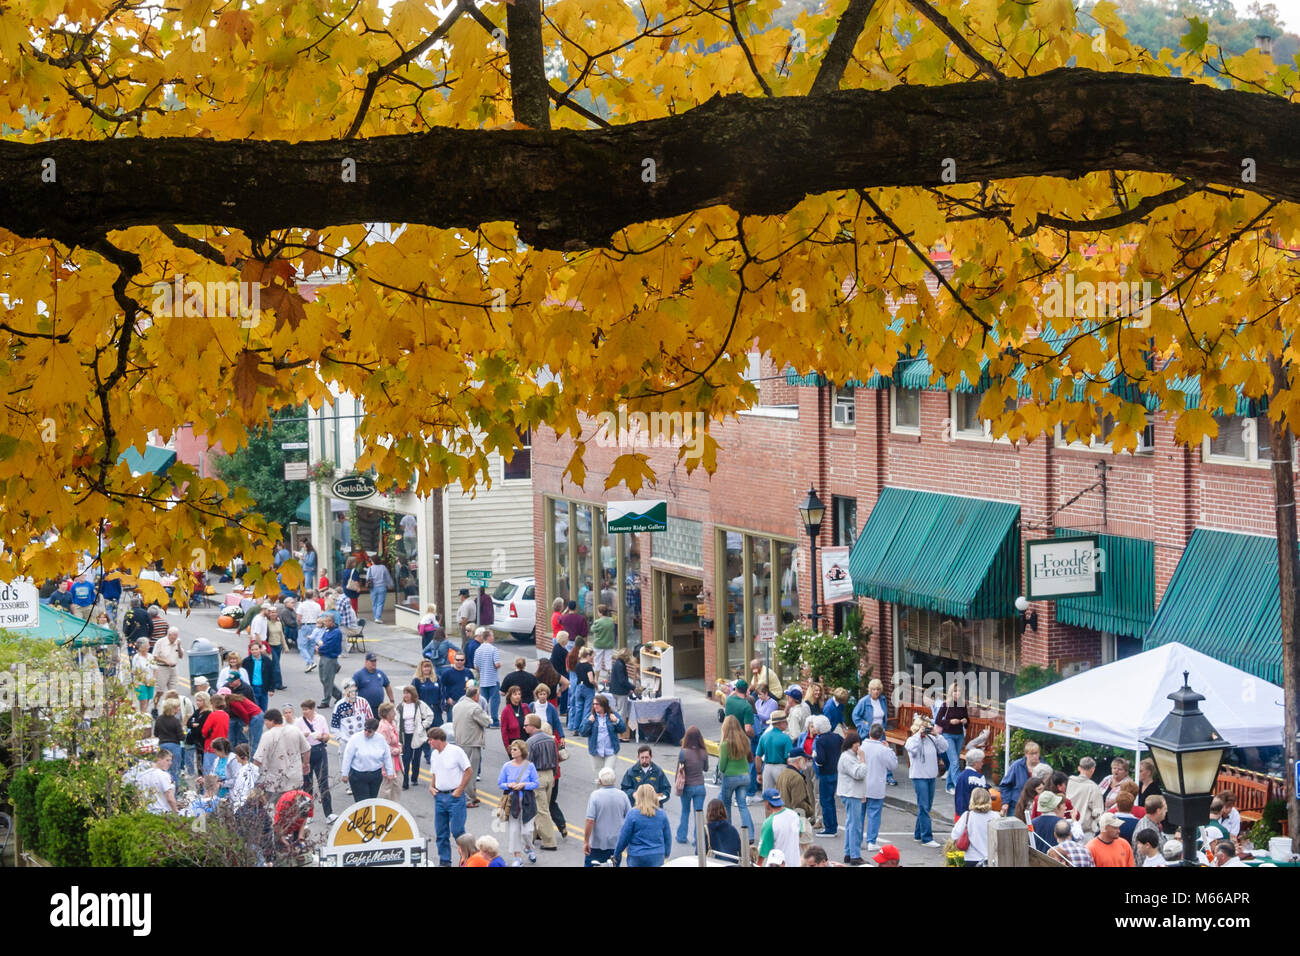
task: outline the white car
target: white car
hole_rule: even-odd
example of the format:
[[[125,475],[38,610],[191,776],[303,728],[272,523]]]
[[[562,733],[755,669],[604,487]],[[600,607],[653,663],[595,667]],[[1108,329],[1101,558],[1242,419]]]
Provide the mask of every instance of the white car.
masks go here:
[[[499,583],[491,594],[494,606],[494,622],[491,626],[495,631],[507,634],[517,641],[535,642],[536,604],[534,577],[506,578]]]

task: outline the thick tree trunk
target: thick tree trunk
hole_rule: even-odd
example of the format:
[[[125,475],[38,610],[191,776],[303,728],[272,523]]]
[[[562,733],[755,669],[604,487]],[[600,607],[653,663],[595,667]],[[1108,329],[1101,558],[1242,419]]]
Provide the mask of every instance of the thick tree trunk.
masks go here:
[[[545,75],[542,33],[542,0],[514,0],[506,5],[506,17],[512,101],[516,120],[536,130],[550,129],[549,110],[549,85]]]
[[[1283,200],[1300,201],[1300,107],[1273,96],[1222,90],[1181,79],[1062,69],[1028,78],[781,98],[724,97],[673,117],[597,130],[451,130],[361,140],[301,142],[131,138],[100,142],[0,143],[0,226],[18,234],[79,242],[129,225],[204,224],[262,232],[284,226],[314,227],[367,222],[405,222],[460,229],[502,219],[519,223],[522,239],[541,248],[573,248],[606,244],[616,230],[723,203],[745,214],[775,214],[788,210],[806,195],[859,187],[934,185],[1026,176],[1074,177],[1097,170],[1145,170],[1234,186]],[[45,156],[55,160],[55,182],[41,181]],[[355,181],[344,181],[344,160],[355,161]]]
[[[1300,754],[1296,739],[1300,729],[1297,712],[1297,693],[1300,689],[1300,673],[1296,651],[1296,641],[1300,628],[1300,603],[1297,590],[1300,579],[1297,574],[1297,539],[1294,478],[1292,463],[1293,439],[1290,429],[1285,429],[1282,433],[1273,464],[1278,542],[1283,671],[1285,779],[1286,783],[1287,817],[1293,852],[1300,852],[1300,806],[1297,802],[1295,767]]]
[[[1300,631],[1300,576],[1298,572],[1296,506],[1293,463],[1294,441],[1291,429],[1283,428],[1273,455],[1272,473],[1274,482],[1280,598],[1284,712],[1284,770],[1288,825],[1294,852],[1300,852],[1300,805],[1297,801],[1296,768],[1300,752],[1297,741],[1300,725],[1298,718],[1300,685],[1300,661],[1297,657],[1297,635]],[[1275,392],[1284,387],[1287,381],[1286,367],[1275,357],[1272,363]]]

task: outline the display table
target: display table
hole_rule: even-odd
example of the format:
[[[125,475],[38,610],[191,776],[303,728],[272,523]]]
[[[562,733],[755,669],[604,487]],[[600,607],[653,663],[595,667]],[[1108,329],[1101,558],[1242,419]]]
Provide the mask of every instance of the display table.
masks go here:
[[[677,698],[654,698],[629,701],[629,725],[637,730],[639,740],[655,743],[666,743],[674,746],[679,745],[684,734],[681,700]]]

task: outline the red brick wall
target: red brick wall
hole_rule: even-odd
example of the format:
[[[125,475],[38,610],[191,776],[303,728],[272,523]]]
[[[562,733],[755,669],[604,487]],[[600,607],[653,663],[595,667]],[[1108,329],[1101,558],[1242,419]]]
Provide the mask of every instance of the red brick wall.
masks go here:
[[[1157,415],[1153,454],[1121,455],[1058,446],[1047,436],[1017,444],[950,438],[950,397],[944,392],[921,393],[921,435],[891,434],[889,392],[858,389],[855,427],[841,429],[830,424],[830,389],[764,384],[764,401],[798,403],[798,420],[748,415],[712,426],[719,445],[717,472],[711,479],[700,469],[688,476],[671,448],[643,448],[659,478],[658,488],[644,490],[668,497],[672,514],[704,523],[704,580],[715,616],[713,553],[715,524],[796,538],[802,551],[801,611],[810,613],[807,537],[798,523],[796,508],[811,482],[828,508],[835,494],[856,498],[859,529],[864,525],[883,487],[890,486],[1016,502],[1021,506],[1022,538],[1046,537],[1058,526],[1155,540],[1157,600],[1162,597],[1194,526],[1267,534],[1273,531],[1271,474],[1267,468],[1202,463],[1200,449],[1185,449],[1174,442],[1174,422]],[[539,583],[544,589],[543,496],[553,494],[594,502],[631,497],[622,485],[606,493],[603,482],[619,450],[587,444],[585,487],[578,489],[560,478],[573,450],[573,441],[540,432],[534,441],[535,551]],[[1027,630],[1020,646],[1023,664],[1049,664],[1079,658],[1098,659],[1100,648],[1097,634],[1056,623],[1051,602],[1037,603],[1039,630]],[[876,675],[888,682],[894,669],[891,609],[865,598],[860,602],[874,634],[869,654]],[[539,594],[539,633],[543,646],[549,645],[549,600]],[[715,678],[714,641],[706,642],[706,679]],[[643,535],[642,550],[647,586],[653,535]],[[1107,464],[1105,510],[1100,488],[1084,492],[1099,479],[1101,462]],[[818,546],[831,544],[829,511]],[[649,586],[644,588],[647,631],[651,620]],[[777,375],[781,371],[766,360],[763,375]],[[595,427],[587,422],[583,436],[590,439]]]

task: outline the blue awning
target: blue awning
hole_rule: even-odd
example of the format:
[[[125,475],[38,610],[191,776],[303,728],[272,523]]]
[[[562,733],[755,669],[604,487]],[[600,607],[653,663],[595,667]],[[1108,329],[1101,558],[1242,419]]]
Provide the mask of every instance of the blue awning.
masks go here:
[[[176,461],[176,451],[164,447],[147,445],[143,455],[133,447],[128,449],[119,456],[118,463],[126,462],[134,476],[149,474],[164,476]]]

